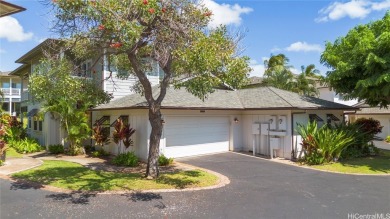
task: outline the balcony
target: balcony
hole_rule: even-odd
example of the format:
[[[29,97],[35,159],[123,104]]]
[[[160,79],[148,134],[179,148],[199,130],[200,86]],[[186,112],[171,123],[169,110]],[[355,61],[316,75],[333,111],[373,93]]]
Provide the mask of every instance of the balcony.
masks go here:
[[[3,93],[4,97],[8,96],[15,97],[20,97],[21,93],[21,89],[17,88],[0,88],[1,92]]]

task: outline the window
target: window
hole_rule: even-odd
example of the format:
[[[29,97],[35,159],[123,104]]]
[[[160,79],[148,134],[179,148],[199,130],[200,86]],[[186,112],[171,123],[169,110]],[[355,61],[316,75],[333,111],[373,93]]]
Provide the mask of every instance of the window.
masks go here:
[[[15,88],[20,89],[21,87],[21,83],[12,83],[12,88]]]
[[[33,128],[33,130],[38,130],[38,119],[37,121],[34,117]]]
[[[31,123],[32,118],[30,117],[28,117],[28,128],[31,129],[31,126],[32,124],[31,125],[32,121]]]
[[[340,119],[335,116],[336,115],[330,114],[325,115],[327,116],[327,124],[331,124],[332,121],[340,121]]]
[[[38,121],[38,127],[39,125],[38,130],[41,131],[42,131],[43,121],[41,120]]]
[[[323,122],[324,120],[316,114],[309,114],[309,121],[312,122],[314,121],[319,122]]]
[[[92,76],[91,71],[92,73],[92,62],[89,60],[82,62],[78,65],[77,64],[77,69],[74,75],[80,77],[84,77],[91,78]]]
[[[110,116],[102,116],[98,121],[97,119],[94,125],[96,126],[97,125],[101,125],[103,128],[103,133],[105,133],[108,137],[110,134]]]
[[[10,83],[8,82],[2,82],[2,88],[10,88]]]
[[[118,119],[122,120],[123,124],[126,124],[124,125],[128,124],[129,118],[129,117],[130,116],[122,115],[120,116],[109,126],[114,127],[115,127],[116,123],[117,125],[117,121]]]

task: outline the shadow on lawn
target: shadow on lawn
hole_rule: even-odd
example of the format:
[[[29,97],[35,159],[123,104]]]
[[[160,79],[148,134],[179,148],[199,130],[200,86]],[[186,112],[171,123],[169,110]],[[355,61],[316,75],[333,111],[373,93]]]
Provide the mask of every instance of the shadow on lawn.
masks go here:
[[[352,168],[358,169],[362,167],[366,167],[373,172],[384,173],[390,174],[390,153],[381,151],[380,154],[381,155],[370,157],[356,158],[354,159],[341,161],[340,163],[344,166]]]

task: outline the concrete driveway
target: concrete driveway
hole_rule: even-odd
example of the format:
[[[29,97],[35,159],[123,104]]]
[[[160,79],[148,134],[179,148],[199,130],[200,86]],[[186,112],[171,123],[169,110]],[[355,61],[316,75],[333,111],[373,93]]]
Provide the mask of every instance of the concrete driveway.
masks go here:
[[[348,218],[348,214],[356,216],[371,214],[381,214],[385,217],[390,217],[390,176],[359,176],[336,174],[315,171],[268,161],[233,153],[222,153],[213,155],[181,159],[182,162],[206,168],[222,173],[230,178],[231,183],[225,187],[213,190],[194,191],[188,192],[132,194],[122,195],[101,195],[77,193],[69,194],[55,193],[11,183],[5,180],[1,180],[0,218],[144,218],[306,218]]]

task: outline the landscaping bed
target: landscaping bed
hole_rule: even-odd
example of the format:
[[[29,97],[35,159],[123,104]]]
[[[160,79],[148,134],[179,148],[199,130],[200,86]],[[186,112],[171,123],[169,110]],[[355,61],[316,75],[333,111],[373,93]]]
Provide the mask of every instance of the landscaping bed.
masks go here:
[[[169,189],[179,189],[211,186],[217,184],[219,178],[214,175],[198,169],[186,170],[162,171],[159,178],[155,180],[148,180],[144,178],[144,174],[136,171],[120,172],[112,172],[100,170],[93,170],[80,164],[67,161],[57,160],[44,160],[44,164],[39,167],[11,175],[15,179],[19,179],[50,186],[66,189],[82,191],[107,191],[130,190],[138,190]]]

